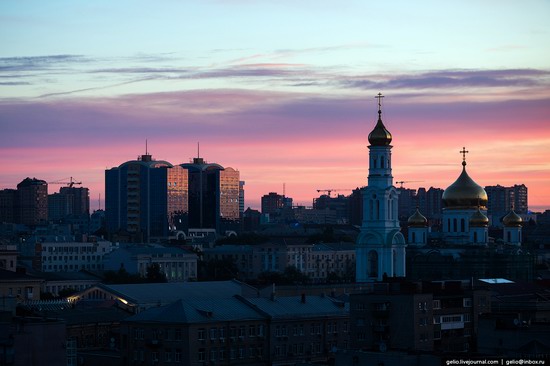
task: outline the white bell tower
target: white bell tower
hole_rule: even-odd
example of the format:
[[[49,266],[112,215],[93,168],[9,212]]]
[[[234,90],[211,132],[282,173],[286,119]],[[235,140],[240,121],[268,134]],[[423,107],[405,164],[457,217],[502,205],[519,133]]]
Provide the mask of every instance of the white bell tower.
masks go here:
[[[381,101],[383,97],[380,92],[376,97],[378,101],[378,120],[376,126],[369,135],[369,168],[368,185],[362,190],[363,200],[363,219],[360,233],[356,243],[356,282],[380,281],[385,277],[405,277],[405,241],[400,229],[397,212],[398,192],[393,185],[393,181],[391,165],[391,145],[392,137],[390,133],[385,127],[382,121]]]

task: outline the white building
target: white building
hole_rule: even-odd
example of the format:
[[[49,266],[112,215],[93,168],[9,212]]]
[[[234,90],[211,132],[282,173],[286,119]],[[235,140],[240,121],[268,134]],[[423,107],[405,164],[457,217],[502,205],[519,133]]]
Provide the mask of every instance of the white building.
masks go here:
[[[379,101],[378,120],[375,127],[369,135],[369,168],[368,185],[362,190],[363,200],[363,220],[361,230],[356,243],[356,282],[364,282],[382,280],[384,276],[395,277],[405,277],[405,240],[400,230],[397,211],[398,193],[393,184],[393,180],[391,164],[392,135],[384,126],[381,116],[381,94],[377,97]]]

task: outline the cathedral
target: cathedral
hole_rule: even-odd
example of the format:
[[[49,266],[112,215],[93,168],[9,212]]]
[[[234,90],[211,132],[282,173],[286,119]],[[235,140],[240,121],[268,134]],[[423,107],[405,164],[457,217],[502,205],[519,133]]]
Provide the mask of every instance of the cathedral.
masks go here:
[[[534,257],[521,249],[522,235],[522,218],[512,210],[503,218],[503,239],[496,241],[489,237],[487,210],[488,196],[484,189],[473,180],[467,172],[466,149],[462,148],[462,170],[455,182],[445,189],[442,199],[441,225],[433,232],[427,220],[418,209],[409,218],[407,224],[407,241],[401,232],[397,212],[398,192],[393,183],[391,158],[392,136],[382,121],[381,99],[382,95],[378,93],[378,121],[369,135],[369,166],[368,185],[363,190],[363,219],[360,233],[356,243],[356,282],[379,281],[387,277],[406,277],[412,280],[428,280],[486,278],[502,277],[512,279],[532,280],[534,271]]]

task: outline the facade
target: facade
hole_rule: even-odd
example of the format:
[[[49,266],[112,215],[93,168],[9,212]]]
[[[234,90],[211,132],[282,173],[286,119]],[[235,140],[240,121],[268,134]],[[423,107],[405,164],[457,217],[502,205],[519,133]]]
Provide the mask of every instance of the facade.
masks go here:
[[[58,193],[55,193],[48,196],[48,220],[59,221],[71,217],[82,217],[88,219],[89,215],[90,200],[89,197],[89,189],[82,187],[77,188],[75,187],[62,187]]]
[[[15,223],[17,215],[16,212],[16,208],[17,190],[13,189],[4,189],[0,191],[0,223]]]
[[[240,172],[230,167],[225,168],[218,164],[212,163],[208,163],[201,158],[194,158],[192,163],[181,164],[180,167],[184,169],[188,172],[189,181],[188,185],[189,193],[189,220],[188,227],[198,229],[214,229],[218,232],[223,233],[229,230],[238,230],[240,216],[239,205],[240,185],[239,180]]]
[[[435,352],[464,352],[475,348],[479,314],[489,313],[491,309],[490,294],[486,288],[472,288],[470,283],[463,283],[459,281],[438,281],[440,282],[422,283],[400,282],[375,284],[373,292],[350,295],[350,316],[352,348],[385,352],[391,350],[407,350]]]
[[[103,270],[103,257],[112,250],[112,242],[99,240],[95,241],[92,238],[89,242],[59,241],[33,241],[31,240],[21,244],[21,254],[32,257],[32,265],[34,270],[45,272],[77,272],[81,270]]]
[[[172,364],[172,362],[190,365],[208,364],[213,365],[229,364],[250,365],[265,365],[268,352],[266,338],[266,321],[263,315],[236,298],[209,300],[188,298],[160,308],[153,308],[124,320],[122,324],[122,340],[123,364],[132,365],[140,363],[164,365]]]
[[[15,298],[17,302],[22,302],[30,300],[40,300],[40,295],[41,285],[45,280],[42,278],[22,273],[10,271],[4,269],[0,269],[0,298],[7,298],[11,297]]]
[[[375,127],[369,135],[369,168],[368,185],[363,190],[363,220],[360,233],[356,243],[356,282],[364,282],[380,280],[384,277],[405,276],[405,240],[400,231],[398,216],[398,191],[393,185],[391,162],[391,147],[392,136],[383,124],[381,106],[379,101],[378,121]],[[383,97],[379,93],[379,98]]]
[[[118,271],[121,267],[131,274],[137,274],[146,278],[147,270],[152,264],[158,264],[161,272],[165,274],[167,281],[184,281],[195,280],[197,277],[197,255],[183,249],[172,247],[166,247],[159,245],[141,245],[122,246],[114,250],[107,255],[104,260],[104,270]]]
[[[16,223],[32,226],[46,223],[48,219],[48,205],[47,184],[45,181],[34,178],[26,178],[17,185],[16,212]]]
[[[239,181],[239,210],[240,218],[242,219],[245,209],[245,191],[244,187],[245,185],[245,181]]]
[[[106,229],[111,236],[117,234],[126,235],[131,241],[138,242],[146,241],[153,237],[167,237],[170,230],[179,225],[186,227],[188,208],[188,189],[187,170],[164,161],[153,160],[151,155],[146,154],[135,160],[126,162],[117,167],[105,171],[106,209]]]
[[[262,196],[261,201],[261,213],[266,214],[273,215],[278,213],[278,211],[284,207],[284,201],[283,203],[284,196],[274,192],[270,192],[269,194]]]
[[[242,299],[249,305],[266,315],[268,331],[268,360],[270,365],[289,365],[304,363],[322,363],[327,361],[331,353],[338,349],[347,349],[350,341],[349,328],[349,309],[346,304],[326,296],[308,296],[304,294],[300,296],[278,297],[272,294],[271,298],[259,297]]]
[[[6,244],[0,244],[0,269],[2,269],[14,272],[16,271],[18,253],[16,245]]]
[[[524,184],[507,187],[498,185],[485,187],[488,197],[488,214],[491,220],[492,226],[501,226],[501,219],[513,208],[516,213],[521,214],[528,214],[528,189]]]
[[[356,261],[355,252],[355,246],[351,243],[325,243],[314,245],[309,255],[308,268],[306,273],[313,282],[324,282],[328,279],[333,278],[352,282],[355,278],[355,265]]]
[[[122,321],[122,340],[123,364],[133,364],[140,363],[165,365],[173,363],[223,365],[289,365],[307,362],[326,362],[332,350],[347,348],[349,340],[348,329],[348,310],[344,303],[322,296],[272,297],[270,298],[236,296],[214,300],[189,297],[166,306],[153,308]]]

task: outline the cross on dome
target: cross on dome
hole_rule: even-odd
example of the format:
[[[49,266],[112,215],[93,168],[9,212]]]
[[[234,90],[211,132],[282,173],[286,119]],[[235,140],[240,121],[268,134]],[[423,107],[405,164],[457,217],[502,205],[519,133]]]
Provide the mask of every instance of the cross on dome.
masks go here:
[[[466,153],[469,153],[469,151],[466,151],[464,146],[463,149],[460,151],[458,152],[461,153],[463,156],[463,160],[462,165],[466,165]]]

